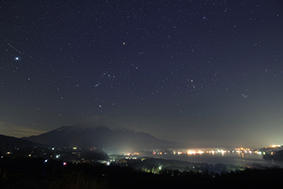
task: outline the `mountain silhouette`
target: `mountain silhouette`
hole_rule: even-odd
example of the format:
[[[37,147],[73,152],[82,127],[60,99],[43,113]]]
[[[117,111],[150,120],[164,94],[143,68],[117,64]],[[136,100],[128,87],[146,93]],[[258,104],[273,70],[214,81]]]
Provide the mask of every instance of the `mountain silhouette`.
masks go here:
[[[3,135],[0,135],[0,151],[4,152],[7,151],[12,151],[18,149],[30,149],[36,146],[43,146],[35,143],[30,141],[21,139],[14,137],[7,136]]]
[[[78,146],[86,148],[92,147],[96,147],[102,149],[107,152],[130,152],[138,150],[150,150],[158,148],[167,148],[175,145],[171,142],[159,139],[149,134],[142,132],[136,132],[131,130],[123,129],[110,129],[106,127],[83,127],[69,126],[65,126],[42,134],[37,136],[26,137],[25,139],[34,142],[42,144],[63,147]]]

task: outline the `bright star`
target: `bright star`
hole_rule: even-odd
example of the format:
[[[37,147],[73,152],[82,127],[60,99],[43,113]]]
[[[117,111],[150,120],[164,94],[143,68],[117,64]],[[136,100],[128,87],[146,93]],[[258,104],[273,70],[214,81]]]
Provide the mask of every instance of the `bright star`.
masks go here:
[[[15,57],[14,58],[15,61],[19,61],[20,59],[21,58],[17,56]]]

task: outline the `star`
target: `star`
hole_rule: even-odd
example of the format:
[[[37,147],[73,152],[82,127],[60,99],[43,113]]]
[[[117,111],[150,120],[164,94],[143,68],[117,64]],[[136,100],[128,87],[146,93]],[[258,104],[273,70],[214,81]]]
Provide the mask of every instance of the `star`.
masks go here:
[[[246,94],[243,93],[241,94],[242,98],[246,99],[250,96],[247,94]]]
[[[101,84],[102,83],[98,82],[92,87],[96,88],[100,86]]]
[[[98,111],[102,112],[103,111],[103,107],[102,104],[99,104],[98,107]]]
[[[20,61],[20,57],[19,56],[15,56],[17,57],[14,57],[14,59],[16,62]]]

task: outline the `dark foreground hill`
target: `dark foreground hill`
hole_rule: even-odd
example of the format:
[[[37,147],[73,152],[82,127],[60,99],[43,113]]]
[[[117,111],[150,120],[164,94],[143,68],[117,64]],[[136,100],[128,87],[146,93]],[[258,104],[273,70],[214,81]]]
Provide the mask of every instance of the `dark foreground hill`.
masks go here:
[[[0,135],[0,151],[4,152],[16,149],[28,149],[32,148],[36,146],[43,146],[41,145],[37,144],[33,142],[21,139],[14,137],[7,136],[3,135]]]
[[[136,150],[149,150],[157,148],[167,148],[173,146],[173,144],[167,141],[161,140],[149,134],[141,132],[137,132],[129,130],[123,129],[118,129],[114,130],[106,127],[86,128],[75,127],[69,126],[65,126],[37,136],[32,136],[25,139],[33,142],[50,145],[61,147],[71,146],[92,147],[97,147],[102,149],[108,152],[130,152]]]
[[[200,188],[205,187],[209,188],[213,187],[234,188],[243,188],[248,187],[255,188],[260,187],[273,188],[280,188],[280,184],[282,180],[283,172],[281,169],[244,170],[246,171],[233,172],[219,175],[213,175],[205,173],[194,173],[165,170],[158,174],[146,173],[127,167],[110,166],[85,164],[68,164],[64,167],[60,161],[50,161],[44,164],[42,159],[0,159],[0,188],[7,189],[39,189],[91,189],[98,188],[102,189],[115,188],[121,188],[125,189],[130,188],[185,188]]]

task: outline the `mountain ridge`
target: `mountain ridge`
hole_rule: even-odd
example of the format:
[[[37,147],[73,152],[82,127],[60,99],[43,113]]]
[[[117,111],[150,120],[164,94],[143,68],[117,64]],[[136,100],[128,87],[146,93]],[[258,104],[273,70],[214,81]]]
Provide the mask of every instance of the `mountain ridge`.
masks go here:
[[[27,148],[33,148],[35,146],[42,146],[41,144],[35,143],[31,141],[30,141],[20,138],[10,136],[2,135],[0,133],[0,151],[6,151],[13,150],[17,148],[22,148],[20,149]]]
[[[97,147],[109,152],[121,152],[137,150],[150,150],[158,148],[165,148],[172,147],[174,144],[168,141],[159,139],[147,133],[143,132],[139,132],[127,129],[111,129],[105,126],[89,127],[67,126],[63,126],[58,128],[42,134],[36,136],[32,136],[23,138],[23,139],[34,142],[42,144],[56,146],[61,147],[65,146]]]

